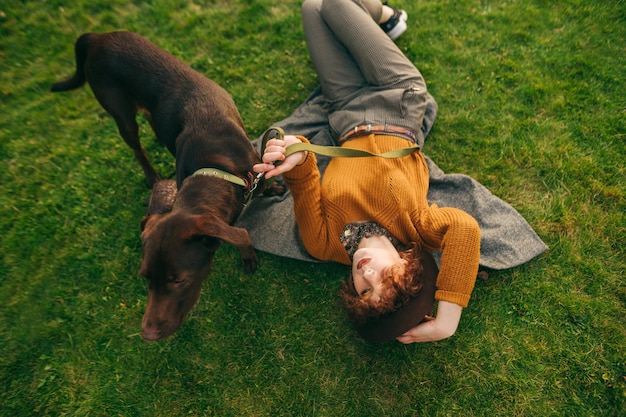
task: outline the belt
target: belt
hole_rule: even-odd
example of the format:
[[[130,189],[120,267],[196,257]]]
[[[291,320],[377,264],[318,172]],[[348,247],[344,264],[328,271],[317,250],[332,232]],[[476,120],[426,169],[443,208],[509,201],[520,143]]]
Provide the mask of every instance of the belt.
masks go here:
[[[417,139],[414,133],[410,129],[395,126],[387,125],[375,125],[367,124],[369,125],[356,126],[344,135],[337,140],[341,144],[350,139],[365,135],[372,133],[394,133],[402,135],[413,142],[413,143],[417,143]]]

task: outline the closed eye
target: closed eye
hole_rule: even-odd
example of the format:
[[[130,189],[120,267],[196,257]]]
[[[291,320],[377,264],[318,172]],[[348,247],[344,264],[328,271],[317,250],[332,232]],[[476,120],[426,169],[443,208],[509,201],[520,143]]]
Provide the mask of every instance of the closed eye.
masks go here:
[[[185,282],[186,282],[187,279],[185,277],[179,276],[172,276],[166,281],[171,284],[181,284]]]

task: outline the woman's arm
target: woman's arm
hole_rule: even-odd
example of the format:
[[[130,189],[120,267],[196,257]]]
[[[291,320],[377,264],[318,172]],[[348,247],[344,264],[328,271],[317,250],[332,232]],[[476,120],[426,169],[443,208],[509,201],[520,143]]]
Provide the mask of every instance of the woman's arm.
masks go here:
[[[441,256],[439,270],[436,285],[435,300],[440,301],[445,301],[457,304],[463,307],[467,307],[474,286],[478,270],[480,255],[480,229],[476,220],[464,211],[452,207],[440,208],[434,205],[427,210],[419,214],[414,221],[417,226],[420,236],[428,247],[441,250]]]
[[[431,206],[427,212],[423,212],[415,221],[420,227],[420,234],[428,245],[441,249],[442,253],[435,297],[438,302],[436,318],[424,321],[396,339],[402,343],[437,341],[450,337],[455,333],[459,323],[463,308],[467,306],[475,282],[480,255],[480,230],[477,222],[469,214],[457,209]]]
[[[416,326],[397,338],[399,342],[406,344],[417,342],[431,342],[441,340],[450,337],[455,333],[458,326],[463,309],[460,305],[445,301],[439,301],[437,309],[437,314],[436,318],[425,321]]]
[[[283,174],[283,178],[290,190],[294,201],[294,214],[303,243],[310,255],[321,260],[336,260],[329,239],[337,237],[329,237],[328,231],[322,215],[320,174],[314,153],[297,152],[285,157],[287,147],[300,142],[309,143],[306,138],[299,136],[285,135],[284,140],[274,139],[268,141],[263,157],[263,164],[254,165],[255,172],[265,172],[268,179]],[[272,165],[276,161],[283,161],[277,166]]]

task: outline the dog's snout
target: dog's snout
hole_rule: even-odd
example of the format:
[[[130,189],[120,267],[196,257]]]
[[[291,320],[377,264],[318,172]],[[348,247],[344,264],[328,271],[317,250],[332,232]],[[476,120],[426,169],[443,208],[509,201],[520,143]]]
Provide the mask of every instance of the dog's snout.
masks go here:
[[[142,320],[142,332],[141,334],[142,338],[148,341],[154,341],[162,339],[166,336],[163,331],[167,326],[166,320],[161,319],[154,315],[154,311],[152,311],[150,303],[151,299],[149,296],[149,305],[146,311]]]
[[[160,329],[156,328],[143,328],[142,335],[141,333],[142,338],[148,341],[155,341],[161,339],[162,335],[162,333]]]

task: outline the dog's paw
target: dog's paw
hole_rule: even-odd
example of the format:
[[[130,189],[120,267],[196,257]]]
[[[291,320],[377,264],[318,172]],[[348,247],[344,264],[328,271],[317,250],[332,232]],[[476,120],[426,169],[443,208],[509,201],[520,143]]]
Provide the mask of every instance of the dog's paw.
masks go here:
[[[256,252],[252,247],[250,251],[245,251],[245,254],[242,250],[241,256],[242,262],[244,269],[247,273],[253,273],[257,268],[259,264],[259,260],[257,256]]]

